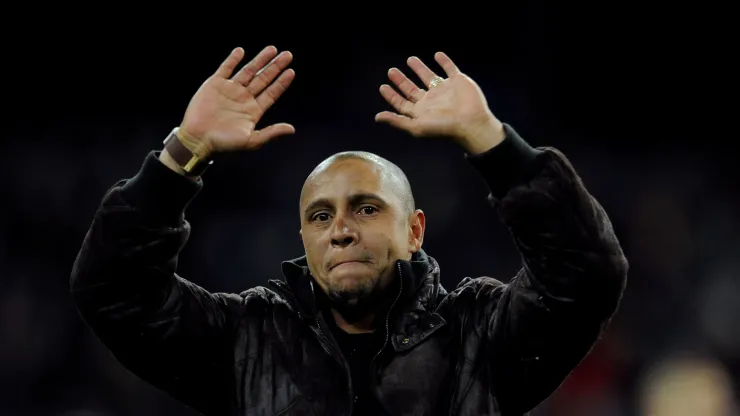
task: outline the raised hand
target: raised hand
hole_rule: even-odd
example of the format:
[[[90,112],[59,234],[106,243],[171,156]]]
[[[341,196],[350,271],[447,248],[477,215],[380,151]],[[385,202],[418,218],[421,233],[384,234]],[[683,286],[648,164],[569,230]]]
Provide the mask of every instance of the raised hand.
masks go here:
[[[446,54],[438,51],[434,58],[445,72],[448,78],[444,79],[438,76],[417,57],[408,58],[407,63],[427,89],[421,89],[397,68],[391,68],[388,73],[389,80],[401,91],[402,95],[386,84],[380,86],[380,93],[397,112],[384,111],[376,115],[376,121],[386,123],[418,137],[447,137],[473,151],[482,151],[503,141],[503,125],[492,113],[480,88],[471,78],[461,72]],[[483,138],[485,142],[476,146],[474,142],[480,142]]]
[[[189,141],[204,154],[234,150],[255,149],[277,136],[294,133],[295,129],[292,125],[280,123],[257,129],[256,125],[265,112],[270,108],[289,86],[296,75],[292,69],[286,69],[292,60],[292,53],[285,51],[279,54],[275,46],[268,46],[233,75],[234,70],[246,54],[242,48],[235,48],[214,74],[206,80],[191,99],[180,127],[185,140]]]

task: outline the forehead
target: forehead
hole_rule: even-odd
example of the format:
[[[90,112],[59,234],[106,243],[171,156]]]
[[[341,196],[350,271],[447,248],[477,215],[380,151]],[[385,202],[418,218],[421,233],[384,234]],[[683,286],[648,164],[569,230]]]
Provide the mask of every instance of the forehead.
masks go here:
[[[393,186],[393,178],[380,165],[360,159],[351,158],[335,161],[311,175],[304,185],[301,201],[302,207],[314,200],[321,199],[341,199],[357,193],[373,193],[383,197],[389,197]]]

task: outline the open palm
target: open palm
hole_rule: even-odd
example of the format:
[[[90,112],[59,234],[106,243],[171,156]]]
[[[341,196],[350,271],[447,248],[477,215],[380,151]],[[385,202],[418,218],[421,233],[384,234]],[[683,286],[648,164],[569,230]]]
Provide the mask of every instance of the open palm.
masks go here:
[[[292,60],[291,52],[283,52],[278,55],[276,48],[271,46],[262,50],[258,55],[235,74],[231,76],[244,54],[243,48],[235,49],[212,76],[207,79],[192,98],[184,116],[181,127],[188,136],[196,140],[210,152],[257,148],[276,136],[293,133],[294,129],[291,125],[282,123],[273,125],[257,130],[256,126],[258,121],[288,87],[296,75],[291,69],[284,70]]]
[[[429,86],[428,90],[421,89],[397,68],[389,69],[388,77],[403,95],[394,90],[391,86],[385,84],[380,87],[381,94],[397,112],[384,111],[376,115],[376,121],[387,123],[419,137],[445,136],[455,138],[461,137],[469,127],[485,120],[491,116],[486,100],[479,86],[469,77],[461,72],[447,55],[439,51],[434,57],[449,77],[432,88],[432,81],[439,77],[418,58],[410,57],[407,62],[425,86]]]

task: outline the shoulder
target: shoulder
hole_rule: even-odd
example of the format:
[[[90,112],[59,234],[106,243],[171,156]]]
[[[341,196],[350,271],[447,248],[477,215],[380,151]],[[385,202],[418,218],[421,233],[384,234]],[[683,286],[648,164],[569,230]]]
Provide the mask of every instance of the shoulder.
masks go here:
[[[213,293],[212,296],[219,308],[226,311],[229,315],[242,317],[246,316],[255,317],[262,316],[275,307],[279,305],[285,306],[289,309],[293,309],[283,295],[269,288],[262,286],[257,286],[238,293],[224,292]],[[205,303],[201,302],[205,308]]]
[[[263,286],[257,286],[245,290],[236,295],[228,295],[231,296],[238,296],[241,304],[245,307],[264,306],[266,307],[271,306],[288,304],[288,302],[282,294],[270,288]]]
[[[485,313],[489,313],[496,308],[501,297],[508,286],[504,282],[491,277],[482,276],[478,277],[466,277],[460,281],[456,287],[447,294],[441,302],[438,309],[446,314],[453,315],[468,314],[479,310]]]
[[[454,290],[449,294],[455,298],[460,297],[465,298],[485,296],[489,297],[493,296],[498,298],[508,285],[492,277],[484,276],[479,277],[466,277],[460,281]]]

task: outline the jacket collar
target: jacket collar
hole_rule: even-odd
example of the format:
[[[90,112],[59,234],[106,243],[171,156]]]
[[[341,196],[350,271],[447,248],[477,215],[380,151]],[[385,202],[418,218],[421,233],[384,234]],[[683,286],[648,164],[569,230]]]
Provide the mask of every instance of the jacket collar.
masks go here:
[[[423,309],[433,311],[437,303],[437,299],[441,292],[446,293],[440,285],[440,270],[437,262],[420,249],[409,261],[403,260],[397,260],[396,266],[402,280],[401,302],[416,309]],[[294,259],[283,261],[281,267],[286,283],[300,310],[308,316],[314,317],[317,312],[317,305],[314,290],[320,290],[314,287],[307,263],[306,255]],[[273,285],[282,286],[279,282],[273,281]]]

